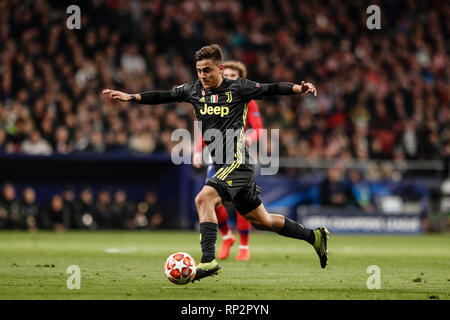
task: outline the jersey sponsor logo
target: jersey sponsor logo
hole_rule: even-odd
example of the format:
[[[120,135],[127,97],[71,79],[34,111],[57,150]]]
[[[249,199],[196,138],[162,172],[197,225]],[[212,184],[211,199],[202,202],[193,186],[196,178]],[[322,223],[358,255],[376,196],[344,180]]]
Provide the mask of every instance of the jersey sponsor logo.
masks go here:
[[[200,109],[200,113],[203,115],[207,114],[210,115],[220,115],[220,117],[223,117],[228,115],[229,113],[229,108],[226,106],[208,106],[205,102],[204,107],[205,108]]]
[[[211,103],[217,103],[218,101],[218,94],[214,95],[213,95],[209,98],[211,99]]]
[[[225,182],[230,186],[232,186],[232,180],[228,180],[228,181]]]
[[[203,97],[199,99],[199,102],[204,102],[202,103],[206,102],[205,97]]]
[[[230,91],[226,91],[228,92],[225,92],[227,99],[226,101],[227,103],[232,102],[232,92]]]

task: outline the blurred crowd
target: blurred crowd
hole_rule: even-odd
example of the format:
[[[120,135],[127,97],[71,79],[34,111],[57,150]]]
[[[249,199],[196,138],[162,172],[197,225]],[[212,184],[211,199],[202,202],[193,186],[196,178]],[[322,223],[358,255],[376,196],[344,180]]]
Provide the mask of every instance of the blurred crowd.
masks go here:
[[[417,187],[414,187],[415,184],[406,182],[400,183],[402,176],[399,170],[388,164],[383,164],[380,169],[373,165],[366,170],[350,169],[346,169],[338,165],[333,166],[324,171],[324,177],[319,184],[319,201],[320,205],[325,206],[351,207],[361,209],[368,213],[384,212],[380,201],[384,196],[399,195],[403,200],[419,202],[421,198],[425,195],[417,191]]]
[[[147,154],[154,152],[170,152],[174,145],[170,140],[171,131],[178,128],[192,129],[194,117],[191,106],[183,104],[141,106],[125,103],[113,103],[100,96],[101,89],[108,88],[133,93],[156,89],[169,90],[174,86],[195,79],[193,55],[203,45],[217,43],[221,45],[226,58],[242,61],[247,67],[250,79],[265,82],[305,80],[314,83],[318,90],[318,97],[288,96],[265,100],[259,103],[265,128],[280,128],[281,156],[296,156],[314,160],[319,158],[388,159],[439,159],[450,154],[450,71],[448,40],[450,33],[450,3],[443,1],[388,0],[384,1],[336,0],[301,1],[279,0],[274,1],[252,0],[245,1],[191,0],[178,1],[146,0],[96,0],[81,2],[81,30],[69,30],[66,26],[66,1],[40,1],[0,0],[0,153],[18,153],[48,155],[54,153],[64,154],[76,152],[135,152]],[[375,3],[381,7],[381,30],[369,30],[366,26],[366,7]]]
[[[118,189],[113,192],[107,187],[100,189],[96,195],[90,187],[83,187],[77,196],[73,188],[68,187],[60,192],[52,194],[48,202],[41,203],[37,198],[35,188],[28,186],[24,187],[21,193],[17,193],[17,187],[10,183],[4,183],[0,198],[0,229],[20,229],[32,231],[40,229],[52,229],[58,231],[63,231],[69,229],[94,230],[111,229],[120,229],[137,230],[156,229],[163,226],[164,221],[163,217],[164,213],[157,196],[154,192],[147,192],[142,200],[137,203],[128,199],[126,191]]]

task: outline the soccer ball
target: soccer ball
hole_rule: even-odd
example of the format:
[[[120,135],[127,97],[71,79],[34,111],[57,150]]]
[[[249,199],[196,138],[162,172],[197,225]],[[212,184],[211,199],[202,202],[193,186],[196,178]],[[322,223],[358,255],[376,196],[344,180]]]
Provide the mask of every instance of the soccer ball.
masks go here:
[[[168,280],[175,284],[181,285],[189,283],[193,278],[196,272],[196,266],[195,261],[188,253],[182,252],[178,252],[169,256],[166,261],[164,265],[164,271],[166,276]]]

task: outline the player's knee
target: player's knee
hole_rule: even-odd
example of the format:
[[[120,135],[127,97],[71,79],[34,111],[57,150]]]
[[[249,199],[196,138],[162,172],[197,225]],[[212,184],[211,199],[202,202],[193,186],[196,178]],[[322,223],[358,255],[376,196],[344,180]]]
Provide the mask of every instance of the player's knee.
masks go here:
[[[206,192],[202,190],[196,197],[195,200],[196,207],[199,208],[206,205],[211,203],[214,202],[214,199],[212,194],[208,192]]]
[[[197,208],[201,207],[206,201],[206,197],[203,194],[199,193],[195,198],[195,203]]]

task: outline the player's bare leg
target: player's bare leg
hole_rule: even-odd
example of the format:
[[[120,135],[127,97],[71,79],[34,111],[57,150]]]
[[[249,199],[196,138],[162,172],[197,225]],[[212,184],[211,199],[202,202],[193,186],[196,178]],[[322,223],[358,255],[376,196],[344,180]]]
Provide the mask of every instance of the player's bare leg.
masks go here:
[[[202,254],[201,263],[197,265],[197,270],[193,282],[208,276],[217,275],[221,268],[215,259],[215,248],[217,237],[217,220],[215,212],[215,207],[221,203],[221,198],[215,189],[209,186],[204,186],[200,193],[196,196],[195,201],[199,217],[200,227],[200,239]]]
[[[277,214],[269,214],[262,203],[258,207],[243,216],[252,224],[252,226],[259,230],[272,231],[278,233],[284,227],[285,223],[285,216]]]
[[[221,199],[219,195],[215,189],[209,186],[205,185],[195,198],[195,202],[199,217],[199,222],[201,223],[205,222],[209,222],[217,224],[217,218],[215,212],[215,207],[221,204]]]
[[[305,240],[313,246],[320,259],[321,268],[325,268],[327,264],[327,241],[329,233],[325,227],[321,227],[314,230],[308,229],[299,223],[278,214],[269,214],[262,203],[260,206],[246,214],[244,216],[256,229],[276,232],[281,235],[288,237]]]

